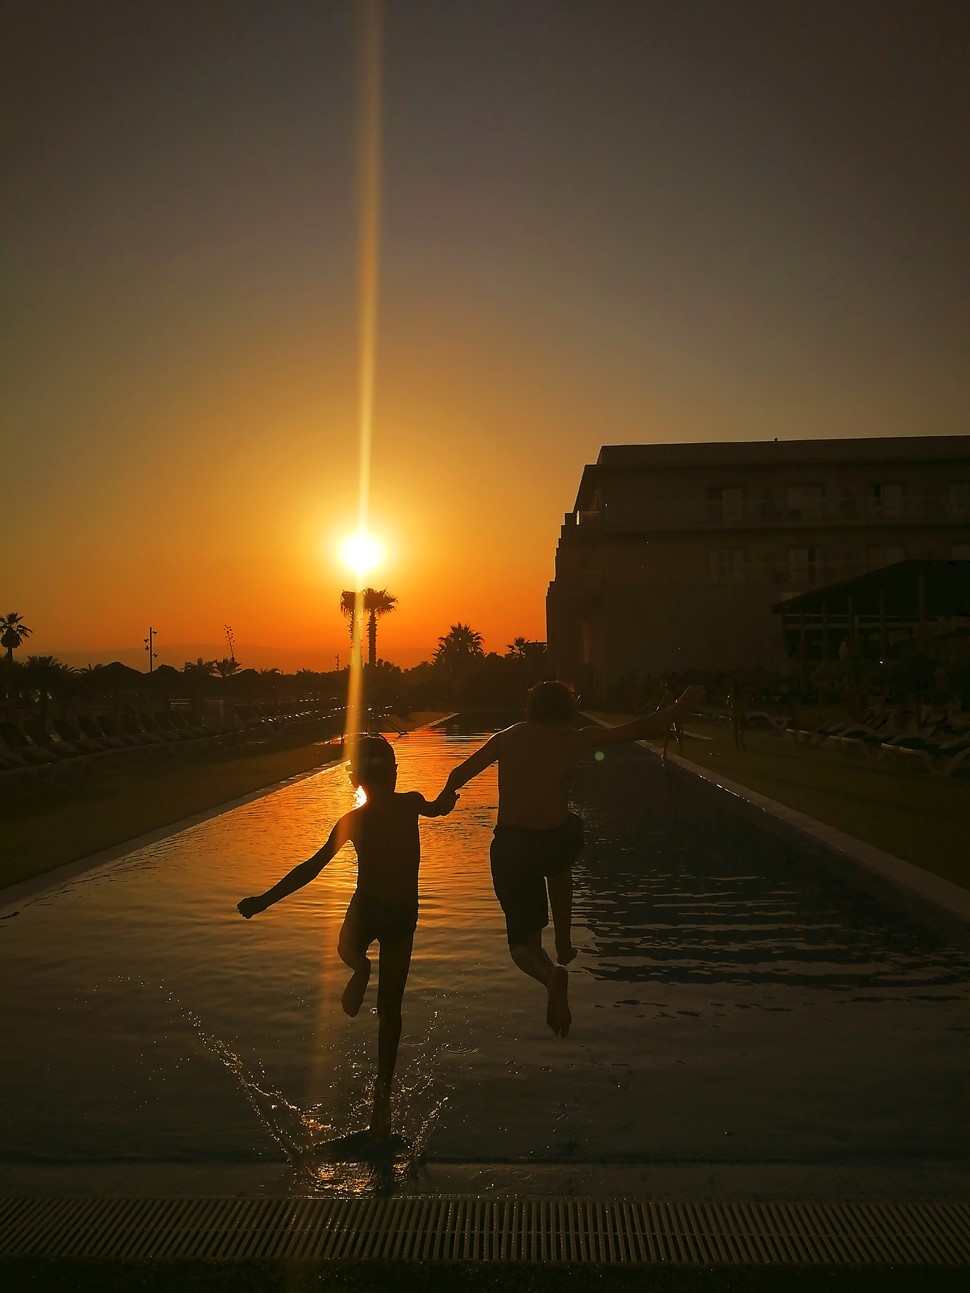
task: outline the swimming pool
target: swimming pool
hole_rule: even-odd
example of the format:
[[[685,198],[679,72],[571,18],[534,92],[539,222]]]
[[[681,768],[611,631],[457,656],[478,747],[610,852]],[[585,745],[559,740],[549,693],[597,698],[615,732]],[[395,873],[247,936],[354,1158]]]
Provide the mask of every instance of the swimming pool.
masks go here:
[[[236,1173],[247,1189],[351,1194],[381,1189],[433,1190],[437,1168],[508,1163],[553,1170],[576,1164],[738,1163],[968,1164],[965,1076],[970,1027],[967,954],[821,874],[742,824],[731,830],[673,823],[663,771],[643,750],[615,747],[577,769],[573,802],[586,821],[588,845],[576,869],[574,940],[582,950],[569,975],[574,1027],[566,1040],[546,1029],[544,992],[511,966],[488,874],[487,849],[498,793],[493,769],[468,785],[451,817],[423,823],[422,904],[405,1012],[394,1115],[412,1151],[381,1167],[333,1161],[332,1145],[364,1126],[376,1054],[374,987],[356,1021],[343,1016],[338,1002],[348,973],[335,955],[336,934],[355,882],[352,856],[341,854],[315,883],[248,923],[234,912],[239,897],[262,889],[315,850],[354,797],[344,767],[326,770],[71,880],[20,905],[19,915],[0,920],[5,989],[0,1014],[6,1060],[0,1080],[0,1192],[96,1191],[104,1180],[134,1188],[175,1172],[183,1193]],[[400,787],[435,794],[449,771],[482,737],[428,731],[396,741]]]

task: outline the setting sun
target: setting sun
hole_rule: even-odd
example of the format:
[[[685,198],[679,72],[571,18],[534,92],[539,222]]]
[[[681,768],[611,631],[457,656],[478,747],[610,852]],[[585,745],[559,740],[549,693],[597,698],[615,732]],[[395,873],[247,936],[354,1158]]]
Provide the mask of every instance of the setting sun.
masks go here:
[[[385,545],[377,536],[366,530],[358,530],[344,537],[339,546],[340,560],[349,571],[361,580],[383,564],[386,554]]]

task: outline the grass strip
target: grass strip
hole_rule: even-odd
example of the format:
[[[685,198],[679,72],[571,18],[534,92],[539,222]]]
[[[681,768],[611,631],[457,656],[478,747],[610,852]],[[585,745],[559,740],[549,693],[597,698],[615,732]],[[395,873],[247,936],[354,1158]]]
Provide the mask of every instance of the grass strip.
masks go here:
[[[847,754],[822,747],[797,743],[785,734],[751,731],[745,733],[745,749],[736,751],[727,726],[690,720],[684,744],[685,759],[965,888],[970,888],[970,794],[965,777],[937,778],[916,767],[888,758],[876,761],[861,753]]]

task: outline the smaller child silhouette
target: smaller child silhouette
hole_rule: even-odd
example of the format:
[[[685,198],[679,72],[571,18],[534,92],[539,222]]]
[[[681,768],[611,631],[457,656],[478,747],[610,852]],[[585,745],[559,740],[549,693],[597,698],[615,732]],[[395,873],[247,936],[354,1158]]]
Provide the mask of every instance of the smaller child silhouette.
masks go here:
[[[452,810],[456,796],[447,790],[431,803],[419,792],[396,793],[397,767],[392,747],[382,736],[358,736],[350,773],[352,782],[366,793],[366,803],[339,818],[322,848],[263,894],[244,898],[236,906],[246,920],[312,881],[348,841],[354,845],[358,863],[357,885],[339,935],[337,952],[352,972],[341,999],[343,1010],[352,1017],[359,1012],[372,971],[367,951],[373,942],[379,942],[378,1027],[378,1065],[370,1132],[381,1137],[391,1134],[390,1093],[402,1027],[401,1007],[409,970],[418,912],[419,816],[438,817]]]

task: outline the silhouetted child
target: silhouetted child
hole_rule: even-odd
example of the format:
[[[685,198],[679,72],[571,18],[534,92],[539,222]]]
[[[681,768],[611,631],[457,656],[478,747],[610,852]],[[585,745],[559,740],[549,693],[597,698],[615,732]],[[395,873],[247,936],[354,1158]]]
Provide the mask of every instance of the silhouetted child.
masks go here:
[[[390,1133],[390,1092],[402,1027],[401,1006],[408,975],[418,914],[419,816],[436,817],[448,813],[455,804],[455,795],[444,793],[433,803],[417,792],[395,793],[397,769],[392,746],[381,736],[360,736],[352,762],[351,781],[366,792],[367,802],[339,818],[322,848],[263,894],[242,899],[237,909],[247,919],[311,882],[348,841],[354,844],[358,863],[357,887],[349,905],[338,939],[338,955],[353,972],[340,1001],[347,1015],[357,1016],[372,972],[367,950],[375,940],[380,944],[377,1008],[379,1022],[377,1079],[375,1083],[371,1132],[384,1137]]]
[[[568,808],[568,781],[574,766],[584,753],[613,743],[660,736],[704,695],[702,687],[688,688],[674,704],[621,725],[574,727],[575,708],[571,689],[563,682],[545,681],[529,690],[526,720],[497,733],[449,774],[442,796],[453,793],[494,762],[498,763],[498,816],[490,851],[493,887],[504,912],[511,958],[519,969],[545,986],[547,993],[546,1023],[557,1036],[567,1036],[571,1023],[566,965],[577,955],[571,941],[572,867],[583,846],[583,824]],[[542,930],[548,925],[551,906],[558,964],[554,965],[542,945]]]

